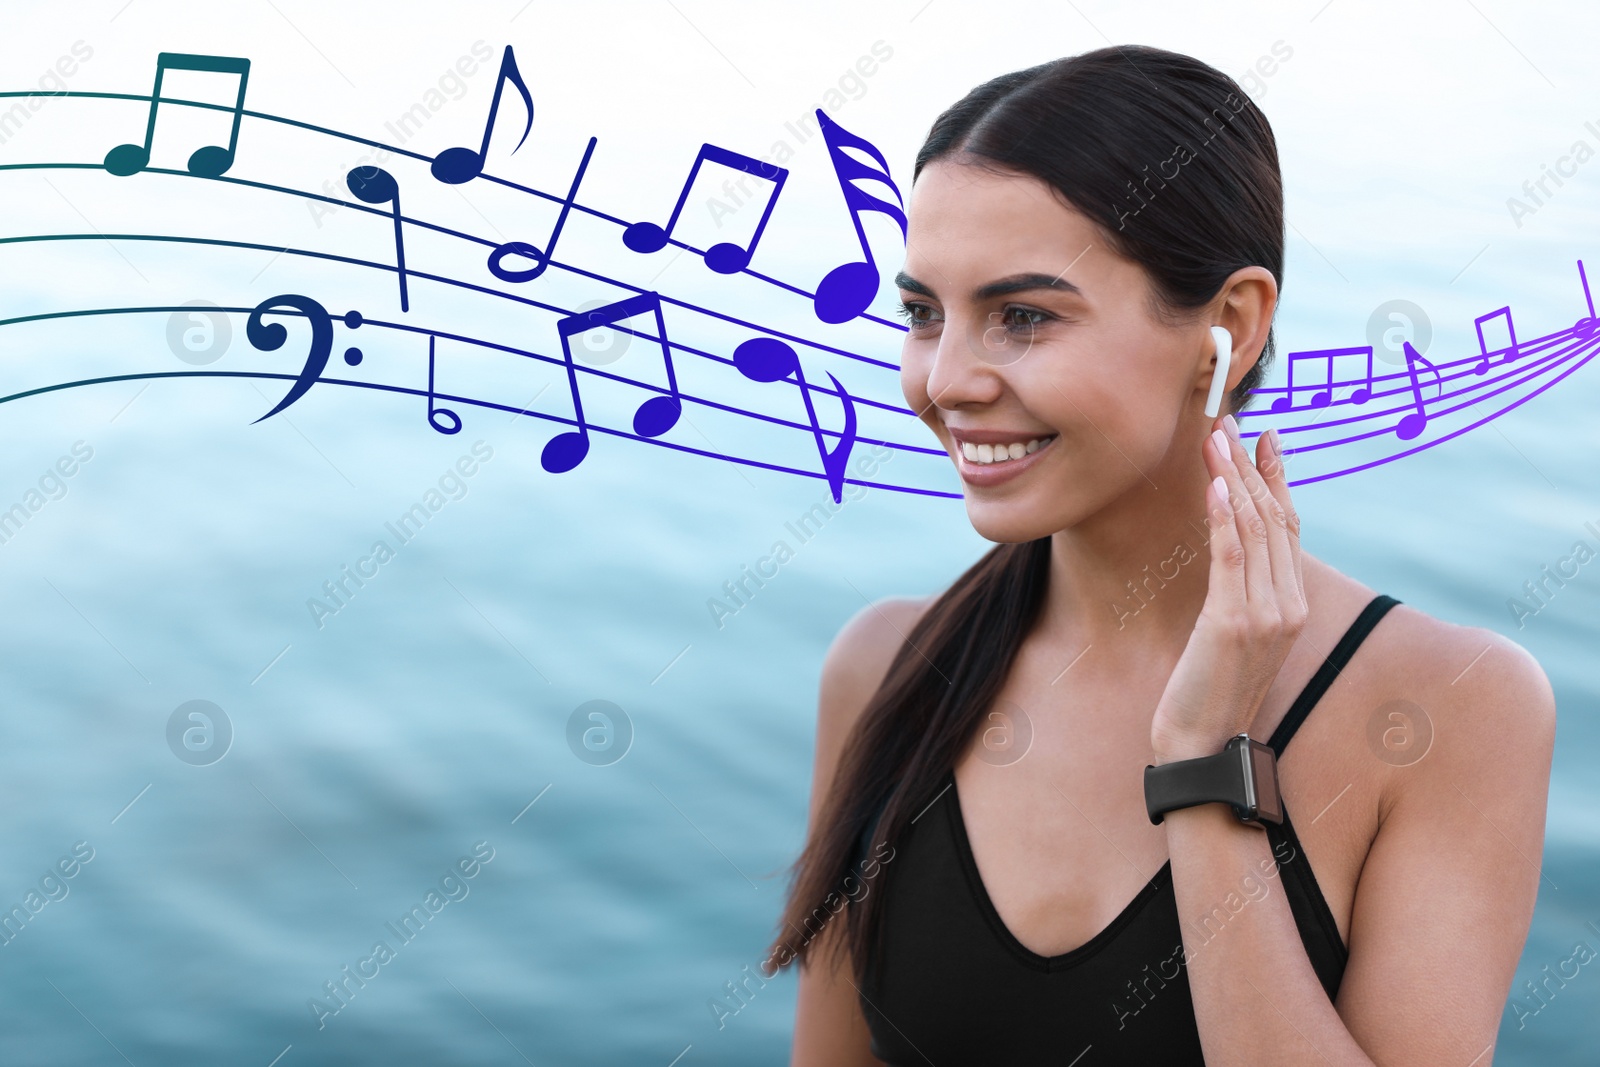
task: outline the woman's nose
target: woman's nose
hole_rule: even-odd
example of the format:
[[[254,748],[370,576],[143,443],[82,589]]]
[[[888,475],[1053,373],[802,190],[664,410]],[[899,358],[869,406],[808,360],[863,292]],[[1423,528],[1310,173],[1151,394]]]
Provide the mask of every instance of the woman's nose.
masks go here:
[[[986,321],[974,319],[947,320],[938,341],[928,375],[927,392],[931,401],[942,408],[953,409],[964,404],[987,404],[997,400],[1005,388],[1000,369],[1010,362],[1009,341],[1003,330]]]

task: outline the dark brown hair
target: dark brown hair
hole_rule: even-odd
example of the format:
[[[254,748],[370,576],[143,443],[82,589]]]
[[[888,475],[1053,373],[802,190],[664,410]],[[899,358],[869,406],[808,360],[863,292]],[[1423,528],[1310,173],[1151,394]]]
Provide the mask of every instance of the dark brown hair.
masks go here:
[[[1189,56],[1130,44],[1105,48],[996,77],[974,89],[936,119],[916,159],[914,178],[932,161],[948,158],[1035,176],[1099,226],[1113,250],[1140,265],[1150,280],[1153,312],[1170,320],[1211,302],[1229,275],[1243,266],[1265,266],[1281,287],[1284,235],[1281,179],[1274,137],[1265,116],[1229,76]],[[1048,580],[1051,538],[997,545],[957,579],[920,617],[851,731],[805,847],[793,865],[791,890],[769,951],[773,970],[809,957],[812,939],[842,910],[846,933],[832,943],[849,948],[858,983],[880,932],[881,884],[846,908],[839,888],[854,879],[864,840],[874,855],[901,836],[916,814],[929,803],[997,695],[1043,601]],[[1242,411],[1272,358],[1271,331],[1260,357],[1228,396],[1227,410]]]

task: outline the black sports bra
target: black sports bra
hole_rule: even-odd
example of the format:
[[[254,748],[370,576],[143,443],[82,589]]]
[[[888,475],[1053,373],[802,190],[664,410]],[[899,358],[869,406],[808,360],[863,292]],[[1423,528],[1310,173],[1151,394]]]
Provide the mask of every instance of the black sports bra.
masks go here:
[[[870,955],[859,997],[870,1030],[872,1054],[893,1067],[1051,1064],[1060,1067],[1092,1067],[1096,1064],[1204,1064],[1185,963],[1169,860],[1110,924],[1082,946],[1049,958],[1028,950],[1005,927],[983,885],[967,837],[952,769],[946,773],[943,790],[912,826],[884,871],[881,950]],[[1330,1000],[1337,995],[1348,953],[1286,812],[1282,825],[1266,827],[1281,881],[1308,957]],[[1294,702],[1268,743],[1280,757],[1294,733],[1363,640],[1397,599],[1379,594],[1362,611]],[[1234,906],[1216,914],[1217,936]]]

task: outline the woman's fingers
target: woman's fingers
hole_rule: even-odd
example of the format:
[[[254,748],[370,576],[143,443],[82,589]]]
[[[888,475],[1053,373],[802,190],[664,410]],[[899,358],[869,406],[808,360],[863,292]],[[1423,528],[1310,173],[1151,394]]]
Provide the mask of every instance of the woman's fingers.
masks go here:
[[[1279,436],[1275,429],[1261,435],[1257,443],[1257,467],[1278,505],[1285,539],[1290,548],[1293,565],[1294,588],[1303,610],[1305,603],[1302,555],[1300,537],[1300,521],[1292,500],[1282,457]]]
[[[1253,548],[1242,535],[1239,520],[1239,508],[1250,505],[1243,492],[1240,474],[1230,454],[1231,443],[1220,424],[1206,442],[1207,465],[1213,477],[1207,492],[1207,508],[1212,529],[1211,548],[1212,565],[1208,598],[1215,597],[1217,606],[1226,609],[1229,614],[1242,617],[1249,609],[1249,587],[1256,579],[1253,572],[1268,565],[1264,557],[1252,560]],[[1226,497],[1226,504],[1219,506],[1215,496],[1219,492]]]
[[[1254,607],[1277,616],[1292,616],[1299,599],[1295,553],[1287,535],[1285,514],[1276,496],[1238,437],[1237,423],[1228,415],[1223,421],[1228,433],[1229,453],[1246,499],[1235,504],[1241,539],[1256,566],[1248,567],[1249,586],[1247,593]]]

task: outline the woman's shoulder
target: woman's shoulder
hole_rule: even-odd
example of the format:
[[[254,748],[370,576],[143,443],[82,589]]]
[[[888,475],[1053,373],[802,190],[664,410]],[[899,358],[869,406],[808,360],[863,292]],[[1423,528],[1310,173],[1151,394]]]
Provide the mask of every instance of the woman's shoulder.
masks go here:
[[[1361,672],[1370,688],[1361,704],[1380,710],[1394,701],[1414,706],[1411,713],[1427,718],[1440,759],[1435,762],[1463,771],[1492,751],[1520,749],[1533,766],[1547,759],[1554,732],[1555,706],[1551,683],[1535,657],[1513,638],[1487,627],[1460,623],[1441,618],[1403,600],[1389,609],[1363,643],[1360,658],[1369,666]],[[1324,595],[1339,606],[1338,616],[1353,618],[1377,592],[1319,561]]]
[[[840,713],[858,713],[882,681],[893,658],[936,596],[899,596],[886,598],[866,604],[844,624],[830,645],[824,658],[822,687],[824,698],[833,697],[833,703],[844,705]]]

